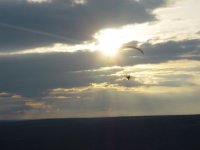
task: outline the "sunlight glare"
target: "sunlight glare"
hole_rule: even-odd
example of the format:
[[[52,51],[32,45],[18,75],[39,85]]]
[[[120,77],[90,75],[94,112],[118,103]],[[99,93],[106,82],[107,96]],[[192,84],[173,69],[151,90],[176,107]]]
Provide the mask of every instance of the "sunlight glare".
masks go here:
[[[94,38],[97,42],[95,46],[99,51],[108,56],[115,56],[118,52],[119,49],[122,45],[131,41],[134,41],[143,42],[150,38],[146,35],[147,30],[147,24],[141,24],[143,25],[125,26],[121,28],[115,28],[105,29],[101,30],[94,35]],[[144,30],[145,28],[146,30]]]
[[[111,29],[105,29],[107,30],[103,30],[94,35],[94,37],[97,41],[97,42],[96,46],[98,50],[102,52],[104,54],[108,56],[115,56],[117,54],[118,50],[122,45],[124,42],[123,38],[124,37],[120,36],[119,32],[115,31],[117,30]]]

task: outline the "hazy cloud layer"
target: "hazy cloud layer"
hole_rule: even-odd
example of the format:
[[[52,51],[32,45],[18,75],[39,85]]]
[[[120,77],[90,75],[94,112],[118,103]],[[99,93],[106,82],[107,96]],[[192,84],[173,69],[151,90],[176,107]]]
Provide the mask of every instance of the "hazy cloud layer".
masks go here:
[[[166,114],[170,115],[179,114],[194,114],[199,113],[199,107],[200,103],[199,98],[199,91],[194,91],[195,88],[190,86],[181,87],[177,87],[172,89],[170,87],[166,87],[163,90],[162,87],[151,88],[151,87],[138,90],[137,89],[130,89],[115,85],[101,84],[95,84],[86,87],[70,89],[56,89],[50,92],[48,96],[43,98],[39,100],[22,101],[16,101],[14,102],[8,99],[0,100],[1,106],[1,119],[20,119],[41,118],[64,117],[91,117],[114,116],[121,116],[154,115],[162,115]],[[189,91],[187,90],[193,88],[193,90]],[[161,91],[158,94],[157,91]]]
[[[1,44],[0,51],[11,51],[42,46],[60,42],[75,43],[91,39],[93,34],[99,30],[103,28],[114,27],[118,27],[122,25],[137,23],[147,22],[155,20],[156,17],[152,13],[153,10],[164,5],[167,2],[163,0],[144,0],[140,1],[120,0],[88,0],[83,3],[78,3],[78,1],[68,0],[62,0],[40,1],[10,0],[9,1],[0,1],[0,46]]]
[[[198,75],[200,72],[200,62],[195,60],[188,60],[176,60],[158,64],[148,64],[125,67],[116,66],[114,67],[107,67],[75,72],[81,75],[85,74],[94,79],[87,82],[91,82],[88,86],[85,80],[85,85],[79,86],[78,84],[75,86],[60,86],[58,85],[48,90],[45,95],[38,97],[32,94],[33,98],[23,97],[19,95],[14,97],[15,93],[0,92],[0,109],[1,115],[0,119],[21,119],[40,118],[63,117],[91,117],[110,116],[137,115],[186,114],[192,114],[199,113],[199,107],[200,103],[199,98],[200,86],[200,82]],[[131,74],[131,80],[126,80],[123,75],[124,73]],[[33,91],[36,89],[27,87],[29,90]],[[24,94],[28,94],[26,90],[22,89]],[[41,93],[44,90],[38,87]],[[40,80],[43,84],[44,84],[44,81]],[[69,80],[66,84],[70,84]]]

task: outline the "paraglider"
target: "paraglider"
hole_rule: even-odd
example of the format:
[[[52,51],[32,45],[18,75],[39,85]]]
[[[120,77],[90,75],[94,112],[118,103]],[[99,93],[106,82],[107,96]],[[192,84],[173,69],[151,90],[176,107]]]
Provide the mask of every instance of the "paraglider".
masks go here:
[[[130,80],[131,76],[129,75],[124,76],[129,80]]]
[[[144,51],[141,49],[137,47],[129,45],[124,45],[119,49],[125,49],[129,48],[138,50],[139,51],[144,55]]]
[[[129,45],[125,45],[121,47],[121,49],[132,48],[130,49],[135,49],[139,51],[144,55],[144,51],[141,49],[137,47]]]
[[[135,49],[139,51],[144,55],[144,51],[141,48],[138,48],[138,47],[134,46],[135,44],[138,44],[134,41],[127,43],[126,44],[122,45],[122,47],[120,48],[120,50],[124,50],[124,49]],[[125,75],[125,77],[127,80],[130,80],[131,79],[131,75]],[[134,45],[133,45],[134,44]]]

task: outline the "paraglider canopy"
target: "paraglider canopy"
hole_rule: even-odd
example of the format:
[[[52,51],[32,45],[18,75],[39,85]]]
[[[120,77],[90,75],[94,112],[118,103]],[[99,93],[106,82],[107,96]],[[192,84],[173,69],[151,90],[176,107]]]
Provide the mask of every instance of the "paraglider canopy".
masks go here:
[[[127,49],[134,49],[140,51],[144,56],[144,51],[140,48],[136,46],[134,45],[136,45],[135,41],[134,41],[127,43],[121,46],[123,47],[119,48],[122,50]]]
[[[128,45],[125,45],[124,47],[123,45],[121,49],[132,48],[130,49],[135,49],[139,51],[144,55],[144,51],[141,49],[137,47]]]

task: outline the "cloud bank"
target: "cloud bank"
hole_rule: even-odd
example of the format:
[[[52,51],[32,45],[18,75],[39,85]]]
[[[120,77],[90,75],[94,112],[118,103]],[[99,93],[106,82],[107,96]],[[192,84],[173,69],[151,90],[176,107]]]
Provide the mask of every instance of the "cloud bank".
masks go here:
[[[87,0],[82,3],[78,1],[68,0],[35,1],[34,0],[30,1],[20,0],[19,1],[13,0],[7,1],[0,1],[0,35],[0,51],[12,51],[43,46],[46,45],[50,45],[54,43],[79,43],[83,41],[91,40],[94,33],[101,29],[105,28],[114,27],[119,27],[123,25],[130,24],[147,22],[156,20],[156,17],[152,13],[153,10],[157,8],[165,5],[166,1],[162,0],[137,1],[131,0]]]

